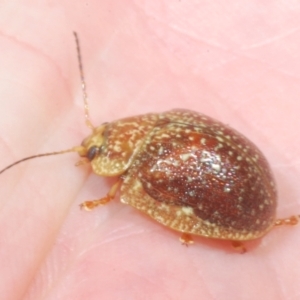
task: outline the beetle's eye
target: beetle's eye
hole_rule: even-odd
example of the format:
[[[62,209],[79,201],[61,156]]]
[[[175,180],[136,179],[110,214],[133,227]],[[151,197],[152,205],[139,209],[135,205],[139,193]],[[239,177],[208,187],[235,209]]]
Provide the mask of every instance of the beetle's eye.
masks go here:
[[[88,150],[87,157],[90,160],[88,161],[92,161],[94,159],[96,155],[100,153],[101,148],[97,146],[93,146]]]

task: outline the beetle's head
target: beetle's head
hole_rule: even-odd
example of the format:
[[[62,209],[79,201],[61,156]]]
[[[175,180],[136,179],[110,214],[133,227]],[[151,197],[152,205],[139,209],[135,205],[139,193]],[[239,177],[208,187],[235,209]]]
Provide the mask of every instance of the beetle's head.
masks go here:
[[[105,138],[103,134],[106,127],[107,126],[105,124],[93,129],[93,133],[91,134],[82,141],[81,146],[77,148],[77,151],[81,157],[87,158],[90,162],[91,161],[102,152],[101,151]]]

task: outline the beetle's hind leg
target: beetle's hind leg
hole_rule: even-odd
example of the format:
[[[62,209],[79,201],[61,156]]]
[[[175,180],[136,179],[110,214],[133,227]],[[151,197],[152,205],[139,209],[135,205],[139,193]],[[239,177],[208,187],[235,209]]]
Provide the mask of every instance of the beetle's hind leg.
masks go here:
[[[293,215],[295,216],[291,216],[287,218],[281,219],[277,219],[274,224],[274,226],[289,225],[297,225],[299,222],[300,216],[298,215]]]
[[[120,179],[115,183],[113,184],[110,190],[106,196],[102,198],[95,200],[89,200],[84,202],[80,204],[80,208],[84,209],[88,211],[89,211],[97,207],[98,206],[104,205],[113,200],[120,186],[123,181],[124,180]]]

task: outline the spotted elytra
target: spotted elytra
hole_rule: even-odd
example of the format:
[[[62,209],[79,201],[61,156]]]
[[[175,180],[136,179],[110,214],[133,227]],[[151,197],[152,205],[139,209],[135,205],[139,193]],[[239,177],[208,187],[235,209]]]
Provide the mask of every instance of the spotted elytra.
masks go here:
[[[116,192],[120,189],[120,199],[122,203],[131,205],[163,225],[181,233],[181,241],[186,244],[192,243],[192,235],[231,241],[234,247],[244,252],[243,241],[256,239],[263,236],[276,226],[285,224],[294,225],[298,223],[299,215],[283,219],[276,219],[277,196],[275,182],[267,161],[259,149],[249,140],[233,129],[207,116],[190,110],[176,109],[161,113],[152,113],[121,119],[95,127],[91,123],[89,115],[88,104],[78,38],[75,34],[85,112],[86,123],[93,131],[80,145],[63,151],[40,154],[21,159],[3,169],[0,174],[19,163],[34,158],[72,152],[77,152],[81,157],[81,163],[90,163],[94,172],[100,176],[114,176],[118,178],[106,196],[100,199],[82,203],[81,207],[88,210],[107,203],[115,197]]]

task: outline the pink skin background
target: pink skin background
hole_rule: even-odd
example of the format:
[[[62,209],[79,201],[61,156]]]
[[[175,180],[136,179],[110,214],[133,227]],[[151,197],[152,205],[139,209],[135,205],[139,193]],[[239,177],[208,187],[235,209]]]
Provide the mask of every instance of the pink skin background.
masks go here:
[[[80,38],[89,97],[92,120],[95,125],[123,117],[150,112],[159,112],[178,107],[195,110],[211,116],[239,130],[259,146],[270,162],[277,182],[279,195],[278,216],[283,217],[300,212],[299,114],[300,104],[300,4],[296,1],[200,1],[147,0],[115,1],[93,0],[81,1],[69,0],[38,1],[2,1],[0,15],[0,94],[0,168],[27,155],[64,149],[77,145],[90,133],[84,122],[83,106],[75,47],[72,31],[77,31]],[[108,205],[87,213],[79,209],[79,204],[85,200],[96,199],[105,195],[114,180],[100,178],[93,174],[88,166],[73,167],[79,159],[76,153],[34,160],[21,164],[0,176],[0,294],[2,299],[90,299],[282,299],[300,299],[300,227],[282,227],[272,231],[261,240],[247,243],[248,252],[243,255],[236,253],[227,242],[196,238],[194,246],[186,247],[178,242],[179,234],[160,225],[130,207],[121,204],[118,197]]]

